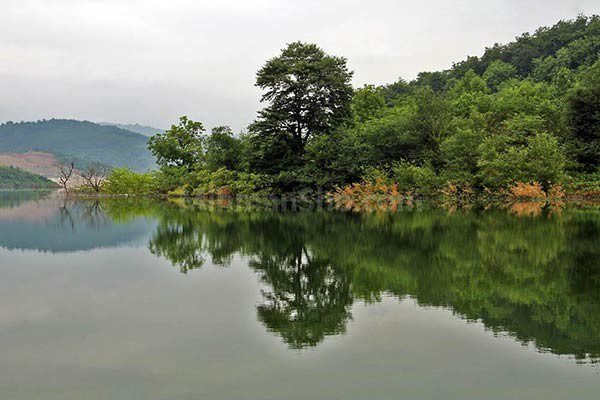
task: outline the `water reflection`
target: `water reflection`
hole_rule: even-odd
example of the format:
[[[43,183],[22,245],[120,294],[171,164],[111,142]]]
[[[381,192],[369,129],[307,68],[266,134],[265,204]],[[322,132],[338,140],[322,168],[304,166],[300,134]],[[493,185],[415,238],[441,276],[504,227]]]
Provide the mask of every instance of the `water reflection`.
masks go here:
[[[114,247],[134,243],[145,243],[145,239],[152,233],[155,227],[155,219],[145,219],[142,214],[134,216],[128,211],[130,218],[122,224],[114,217],[118,215],[109,215],[105,209],[107,202],[93,199],[87,200],[68,199],[55,192],[25,191],[0,191],[0,247],[10,249],[34,250],[53,253],[82,251],[106,247]]]
[[[258,272],[267,289],[263,290],[264,303],[257,307],[258,318],[272,331],[278,333],[290,347],[299,349],[308,346],[314,346],[321,342],[326,336],[345,332],[346,322],[350,316],[349,306],[353,304],[353,298],[350,288],[350,277],[338,268],[334,267],[328,259],[312,254],[299,242],[298,247],[285,249],[291,253],[265,254],[256,256],[250,263],[251,268]]]
[[[600,214],[597,209],[569,209],[559,216],[547,208],[521,219],[506,210],[482,211],[407,210],[394,214],[353,215],[327,212],[297,213],[278,213],[242,210],[204,210],[199,206],[187,207],[173,206],[157,210],[159,225],[150,242],[152,252],[167,258],[184,272],[200,267],[209,257],[213,263],[224,265],[235,252],[246,256],[266,288],[263,293],[264,302],[257,308],[258,317],[268,329],[279,334],[292,348],[315,346],[327,336],[344,332],[353,300],[358,299],[368,302],[379,301],[383,293],[399,297],[412,296],[422,305],[450,308],[458,315],[470,321],[482,320],[488,328],[496,332],[507,332],[523,343],[533,343],[541,350],[591,359],[600,357]]]
[[[559,214],[548,207],[534,208],[528,206],[497,210],[454,210],[409,208],[397,213],[375,213],[366,215],[320,211],[296,213],[283,213],[239,207],[212,208],[204,203],[182,205],[144,200],[102,200],[98,202],[68,205],[69,215],[61,226],[68,231],[74,208],[76,225],[89,219],[97,231],[133,226],[140,221],[154,220],[148,243],[149,250],[186,274],[209,264],[227,266],[235,256],[241,256],[263,284],[262,299],[256,308],[257,319],[292,348],[299,349],[320,345],[328,336],[345,333],[354,302],[378,303],[384,296],[413,297],[419,305],[448,308],[466,321],[481,321],[492,332],[510,335],[520,342],[534,344],[538,350],[573,356],[582,361],[592,362],[600,357],[600,212],[598,208],[565,206]],[[7,223],[0,218],[0,229]]]

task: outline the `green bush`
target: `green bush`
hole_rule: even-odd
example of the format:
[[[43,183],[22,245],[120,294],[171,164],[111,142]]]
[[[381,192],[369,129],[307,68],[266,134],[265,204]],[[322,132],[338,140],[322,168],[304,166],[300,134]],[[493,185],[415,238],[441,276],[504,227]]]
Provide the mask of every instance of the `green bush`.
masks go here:
[[[432,168],[428,166],[418,166],[404,162],[394,164],[392,176],[393,180],[398,184],[398,190],[406,192],[409,191],[424,195],[432,195],[436,193],[441,186],[441,181]]]
[[[475,183],[475,175],[477,171],[477,160],[479,156],[479,147],[482,141],[482,135],[469,129],[461,129],[455,134],[449,137],[442,142],[440,147],[442,159],[445,169],[443,175],[445,181],[463,185],[473,186]]]
[[[156,173],[155,177],[157,181],[157,189],[159,193],[165,194],[183,186],[186,185],[189,175],[185,167],[168,166],[164,166]]]
[[[567,191],[572,193],[579,194],[592,194],[596,196],[600,194],[600,168],[597,172],[588,174],[579,174],[574,176],[568,180],[566,185]]]
[[[485,187],[492,189],[506,188],[515,182],[539,182],[546,190],[553,184],[562,182],[564,175],[565,158],[556,138],[546,133],[539,133],[526,139],[526,144],[515,143],[515,138],[508,135],[499,135],[487,138],[480,147],[481,156],[478,163],[480,180]]]
[[[242,172],[232,171],[225,168],[221,168],[213,172],[205,170],[201,170],[195,173],[190,183],[191,194],[195,196],[226,196],[230,195],[234,196],[243,195],[267,195],[270,184],[268,177],[264,175]]]
[[[125,168],[114,168],[111,172],[102,188],[103,192],[110,194],[150,195],[156,193],[158,190],[158,181],[155,173],[137,173]]]
[[[368,167],[363,177],[363,181],[370,183],[384,182],[385,183],[391,183],[391,181],[388,173],[382,169],[373,167]]]

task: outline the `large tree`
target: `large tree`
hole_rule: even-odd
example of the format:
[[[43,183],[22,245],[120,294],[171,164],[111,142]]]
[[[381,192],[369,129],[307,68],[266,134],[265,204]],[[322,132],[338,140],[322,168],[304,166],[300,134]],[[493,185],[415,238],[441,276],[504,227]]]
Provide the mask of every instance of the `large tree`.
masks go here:
[[[184,116],[182,116],[178,125],[174,125],[163,134],[158,134],[150,138],[148,144],[148,148],[157,159],[157,164],[162,168],[176,167],[185,169],[189,172],[197,168],[203,157],[203,145],[205,128],[202,123],[193,121]]]
[[[205,154],[206,168],[211,171],[215,171],[222,167],[232,171],[240,168],[241,160],[242,144],[239,138],[235,137],[230,127],[226,126],[217,126],[212,129],[211,134],[205,139]]]
[[[252,125],[250,130],[256,149],[256,166],[265,165],[273,166],[287,160],[278,160],[276,156],[289,157],[291,153],[297,157],[302,155],[308,141],[314,137],[331,133],[351,116],[350,104],[353,92],[350,82],[352,74],[347,67],[345,58],[328,55],[316,45],[297,42],[288,45],[279,56],[268,61],[263,68],[258,71],[256,85],[265,91],[261,100],[269,105],[260,112],[258,118]],[[270,173],[277,172],[271,168]]]

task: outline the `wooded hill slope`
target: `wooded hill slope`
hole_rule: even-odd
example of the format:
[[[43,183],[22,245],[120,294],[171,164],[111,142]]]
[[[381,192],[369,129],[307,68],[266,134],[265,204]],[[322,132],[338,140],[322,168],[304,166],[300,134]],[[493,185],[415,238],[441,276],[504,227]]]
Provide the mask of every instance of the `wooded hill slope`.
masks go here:
[[[97,161],[109,166],[127,167],[137,171],[145,171],[154,167],[154,158],[147,149],[147,137],[139,134],[112,126],[103,126],[92,122],[58,119],[33,122],[22,122],[18,123],[8,122],[0,126],[0,153],[23,153],[32,151],[52,153],[61,161],[74,161],[80,166]]]

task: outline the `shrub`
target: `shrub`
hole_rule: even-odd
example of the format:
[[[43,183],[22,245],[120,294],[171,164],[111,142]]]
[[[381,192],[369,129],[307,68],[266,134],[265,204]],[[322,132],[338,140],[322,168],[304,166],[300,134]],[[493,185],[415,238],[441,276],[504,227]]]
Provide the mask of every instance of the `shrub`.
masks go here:
[[[486,139],[480,147],[481,155],[478,163],[480,180],[485,187],[495,190],[512,186],[513,182],[525,182],[532,181],[539,182],[544,189],[548,190],[552,185],[561,183],[564,177],[565,158],[556,138],[549,134],[541,132],[525,139],[525,144],[516,143],[514,138],[507,134],[494,136]]]
[[[560,147],[557,139],[548,133],[540,133],[528,139],[527,150],[527,161],[526,170],[529,177],[541,183],[545,190],[549,190],[551,186],[560,183],[564,178],[565,157]]]
[[[163,166],[159,171],[155,173],[155,177],[157,182],[157,191],[161,193],[167,193],[183,186],[186,184],[186,177],[189,175],[184,167],[168,166]]]
[[[482,135],[470,129],[459,129],[457,133],[449,137],[442,142],[440,147],[442,160],[444,164],[445,168],[443,173],[444,181],[453,182],[462,185],[474,186],[475,182],[475,175],[477,171],[477,160],[479,156],[479,149],[482,139]]]
[[[363,177],[363,182],[366,183],[376,184],[377,183],[389,183],[390,179],[388,173],[383,170],[378,168],[370,167],[366,171]]]
[[[540,184],[536,182],[528,183],[518,182],[510,188],[510,192],[513,197],[519,198],[538,199],[542,199],[546,197],[546,194]]]
[[[332,193],[327,194],[330,201],[338,208],[357,210],[355,211],[391,210],[395,209],[403,199],[410,199],[400,195],[397,184],[390,184],[380,178],[374,182],[364,181],[361,183],[356,183],[337,189]]]
[[[558,185],[554,185],[548,190],[547,194],[548,198],[553,199],[559,199],[564,198],[566,194],[564,188],[560,185],[556,184]]]
[[[441,186],[440,183],[440,179],[432,168],[428,166],[417,166],[409,163],[401,162],[395,164],[393,168],[393,180],[398,184],[398,190],[405,192],[413,192],[425,195],[432,195],[436,193]]]
[[[266,175],[232,171],[225,168],[221,168],[215,171],[202,170],[195,173],[190,180],[190,194],[202,197],[223,197],[243,195],[267,195],[270,182]]]
[[[449,181],[444,184],[439,191],[441,195],[447,198],[467,199],[474,195],[474,191],[472,186],[465,182],[455,183]]]
[[[155,174],[151,172],[145,173],[137,173],[125,168],[114,168],[111,172],[106,181],[102,187],[102,191],[109,194],[149,195],[158,192],[158,182]]]
[[[589,197],[600,197],[600,172],[597,172],[593,174],[582,174],[574,176],[567,186],[566,190],[569,194],[578,196]]]

